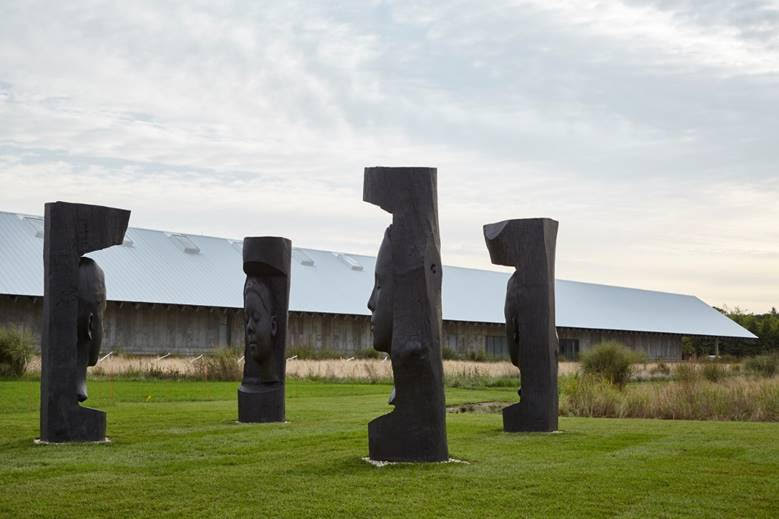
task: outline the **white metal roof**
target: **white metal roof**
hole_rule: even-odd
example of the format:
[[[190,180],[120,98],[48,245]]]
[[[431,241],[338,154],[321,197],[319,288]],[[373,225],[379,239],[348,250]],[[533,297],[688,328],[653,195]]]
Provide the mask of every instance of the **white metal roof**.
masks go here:
[[[242,270],[241,241],[136,228],[128,228],[125,244],[89,254],[105,271],[108,300],[117,301],[241,308],[245,276]],[[558,327],[636,331],[726,337],[755,338],[751,333],[693,296],[561,280],[556,280],[556,319]],[[366,303],[372,289],[375,257],[309,249],[293,248],[290,311],[369,315]],[[41,296],[43,291],[42,236],[41,217],[0,212],[0,294]],[[503,310],[506,285],[510,273],[445,266],[443,276],[443,316],[444,320],[496,323],[504,323]]]

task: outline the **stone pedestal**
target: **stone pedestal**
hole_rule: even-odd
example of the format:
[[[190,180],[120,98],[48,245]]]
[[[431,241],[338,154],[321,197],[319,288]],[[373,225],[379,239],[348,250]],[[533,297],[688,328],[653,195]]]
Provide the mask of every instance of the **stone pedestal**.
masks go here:
[[[238,421],[246,423],[281,422],[285,421],[285,393],[283,384],[275,384],[270,386],[257,385],[249,386],[241,386],[238,390]]]

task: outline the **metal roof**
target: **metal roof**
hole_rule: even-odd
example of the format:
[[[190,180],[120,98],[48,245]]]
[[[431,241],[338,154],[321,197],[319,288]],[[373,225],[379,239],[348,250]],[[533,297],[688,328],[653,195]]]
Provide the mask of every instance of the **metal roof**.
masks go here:
[[[244,276],[242,269],[241,241],[129,227],[124,244],[88,254],[105,270],[108,300],[118,301],[237,308],[242,308]],[[556,320],[559,327],[747,338],[755,336],[694,296],[569,281],[556,280]],[[369,315],[366,303],[372,289],[375,257],[309,249],[293,248],[290,311]],[[0,294],[42,296],[43,280],[41,217],[0,212]],[[494,323],[504,323],[503,306],[509,273],[445,266],[443,274],[443,316],[444,320]]]

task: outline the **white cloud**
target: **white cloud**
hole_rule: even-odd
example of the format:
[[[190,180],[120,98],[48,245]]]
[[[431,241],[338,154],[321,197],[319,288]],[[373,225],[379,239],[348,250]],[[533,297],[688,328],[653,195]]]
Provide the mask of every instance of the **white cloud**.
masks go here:
[[[514,217],[549,216],[561,220],[557,274],[566,278],[693,293],[711,303],[765,310],[779,299],[775,221],[779,218],[775,136],[779,128],[774,108],[779,100],[779,15],[774,4],[753,1],[748,8],[728,2],[558,2],[509,0],[482,5],[441,2],[424,6],[407,2],[273,3],[48,2],[0,4],[0,209],[39,213],[46,200],[67,199],[132,208],[133,225],[236,237],[264,232],[291,236],[298,245],[373,254],[388,216],[361,201],[362,167],[370,164],[439,166],[440,214],[445,261],[490,268],[480,231],[483,223]]]

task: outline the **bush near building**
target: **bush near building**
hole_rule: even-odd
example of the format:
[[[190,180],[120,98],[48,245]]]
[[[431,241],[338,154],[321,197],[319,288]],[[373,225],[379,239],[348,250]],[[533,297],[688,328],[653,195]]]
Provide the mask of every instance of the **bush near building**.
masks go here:
[[[11,377],[18,377],[24,374],[28,363],[33,355],[33,345],[30,337],[20,331],[13,328],[0,328],[0,376]]]
[[[587,375],[600,377],[609,382],[619,387],[623,387],[629,380],[633,371],[633,365],[643,361],[643,356],[637,352],[616,341],[607,341],[598,345],[581,355],[580,360],[583,372]]]

